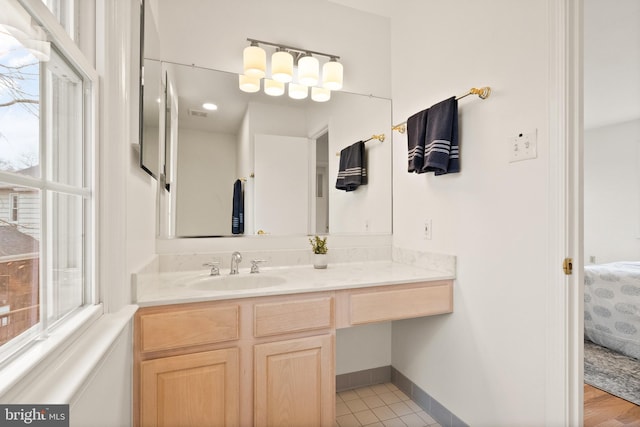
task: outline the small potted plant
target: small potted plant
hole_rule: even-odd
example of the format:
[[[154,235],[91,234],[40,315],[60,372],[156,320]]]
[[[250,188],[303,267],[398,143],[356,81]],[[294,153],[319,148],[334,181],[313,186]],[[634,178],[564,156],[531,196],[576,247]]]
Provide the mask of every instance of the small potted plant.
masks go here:
[[[328,250],[326,242],[328,237],[321,238],[317,235],[312,238],[308,238],[310,243],[314,254],[314,268],[319,269],[323,269],[327,268],[327,252]]]

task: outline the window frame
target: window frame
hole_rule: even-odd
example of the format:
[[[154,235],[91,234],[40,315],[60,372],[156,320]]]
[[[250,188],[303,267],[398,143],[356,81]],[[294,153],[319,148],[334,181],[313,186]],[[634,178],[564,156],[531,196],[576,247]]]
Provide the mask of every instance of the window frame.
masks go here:
[[[19,3],[46,32],[51,45],[52,55],[56,53],[80,74],[82,81],[81,98],[83,107],[82,146],[83,152],[82,183],[77,187],[51,181],[47,171],[48,154],[46,150],[49,113],[42,113],[40,120],[40,130],[41,170],[40,177],[32,177],[9,172],[0,172],[0,181],[39,190],[41,199],[40,304],[45,306],[47,297],[43,292],[47,285],[47,235],[51,233],[46,219],[48,215],[47,190],[59,191],[63,194],[83,196],[83,216],[85,221],[83,247],[84,258],[84,305],[77,308],[62,318],[49,324],[46,317],[41,315],[40,321],[25,334],[5,344],[3,355],[10,355],[0,363],[0,396],[41,363],[45,358],[54,356],[105,312],[99,298],[97,253],[98,237],[98,147],[99,79],[96,71],[42,0],[18,0]],[[40,90],[41,105],[46,105],[46,91]],[[43,77],[41,72],[41,89],[43,84]]]
[[[18,222],[18,218],[19,198],[19,193],[10,193],[9,198],[10,196],[10,217],[9,222],[15,223]]]

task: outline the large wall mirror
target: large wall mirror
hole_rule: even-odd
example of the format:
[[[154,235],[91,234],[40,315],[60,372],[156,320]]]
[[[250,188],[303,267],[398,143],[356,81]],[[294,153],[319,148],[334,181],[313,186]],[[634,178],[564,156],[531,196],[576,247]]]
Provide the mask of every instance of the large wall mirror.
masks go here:
[[[166,61],[146,55],[150,52],[145,41],[144,81],[142,164],[159,178],[158,230],[160,238],[271,235],[345,234],[391,234],[392,194],[391,99],[344,92],[333,92],[330,101],[324,103],[269,96],[263,93],[244,93],[238,89],[238,74]],[[340,150],[356,142],[386,132],[386,141],[371,140],[365,144],[369,182],[351,193],[335,189]],[[234,193],[238,180],[243,192],[243,230],[233,229]],[[216,104],[217,109],[207,110],[204,103]],[[155,40],[145,32],[145,40]],[[155,21],[147,16],[144,24]]]

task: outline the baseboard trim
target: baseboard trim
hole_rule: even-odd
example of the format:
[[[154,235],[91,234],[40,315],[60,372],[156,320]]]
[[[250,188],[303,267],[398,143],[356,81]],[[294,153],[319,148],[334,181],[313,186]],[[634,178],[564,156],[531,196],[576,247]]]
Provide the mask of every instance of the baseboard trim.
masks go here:
[[[336,391],[339,392],[372,385],[391,382],[391,365],[374,368],[338,375],[336,377]]]
[[[428,414],[438,422],[442,427],[470,427],[454,414],[392,366],[386,366],[368,369],[360,371],[337,375],[336,378],[336,390],[337,392],[384,383],[390,382],[395,385],[408,396]]]

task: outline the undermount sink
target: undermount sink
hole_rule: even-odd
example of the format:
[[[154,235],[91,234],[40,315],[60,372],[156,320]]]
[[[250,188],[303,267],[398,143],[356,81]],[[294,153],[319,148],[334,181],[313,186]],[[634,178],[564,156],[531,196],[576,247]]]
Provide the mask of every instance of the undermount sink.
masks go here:
[[[253,274],[249,275],[208,276],[195,279],[187,283],[187,286],[193,289],[200,290],[224,291],[229,290],[242,290],[262,288],[272,287],[280,285],[286,282],[284,278],[276,276],[266,276],[258,274]]]

